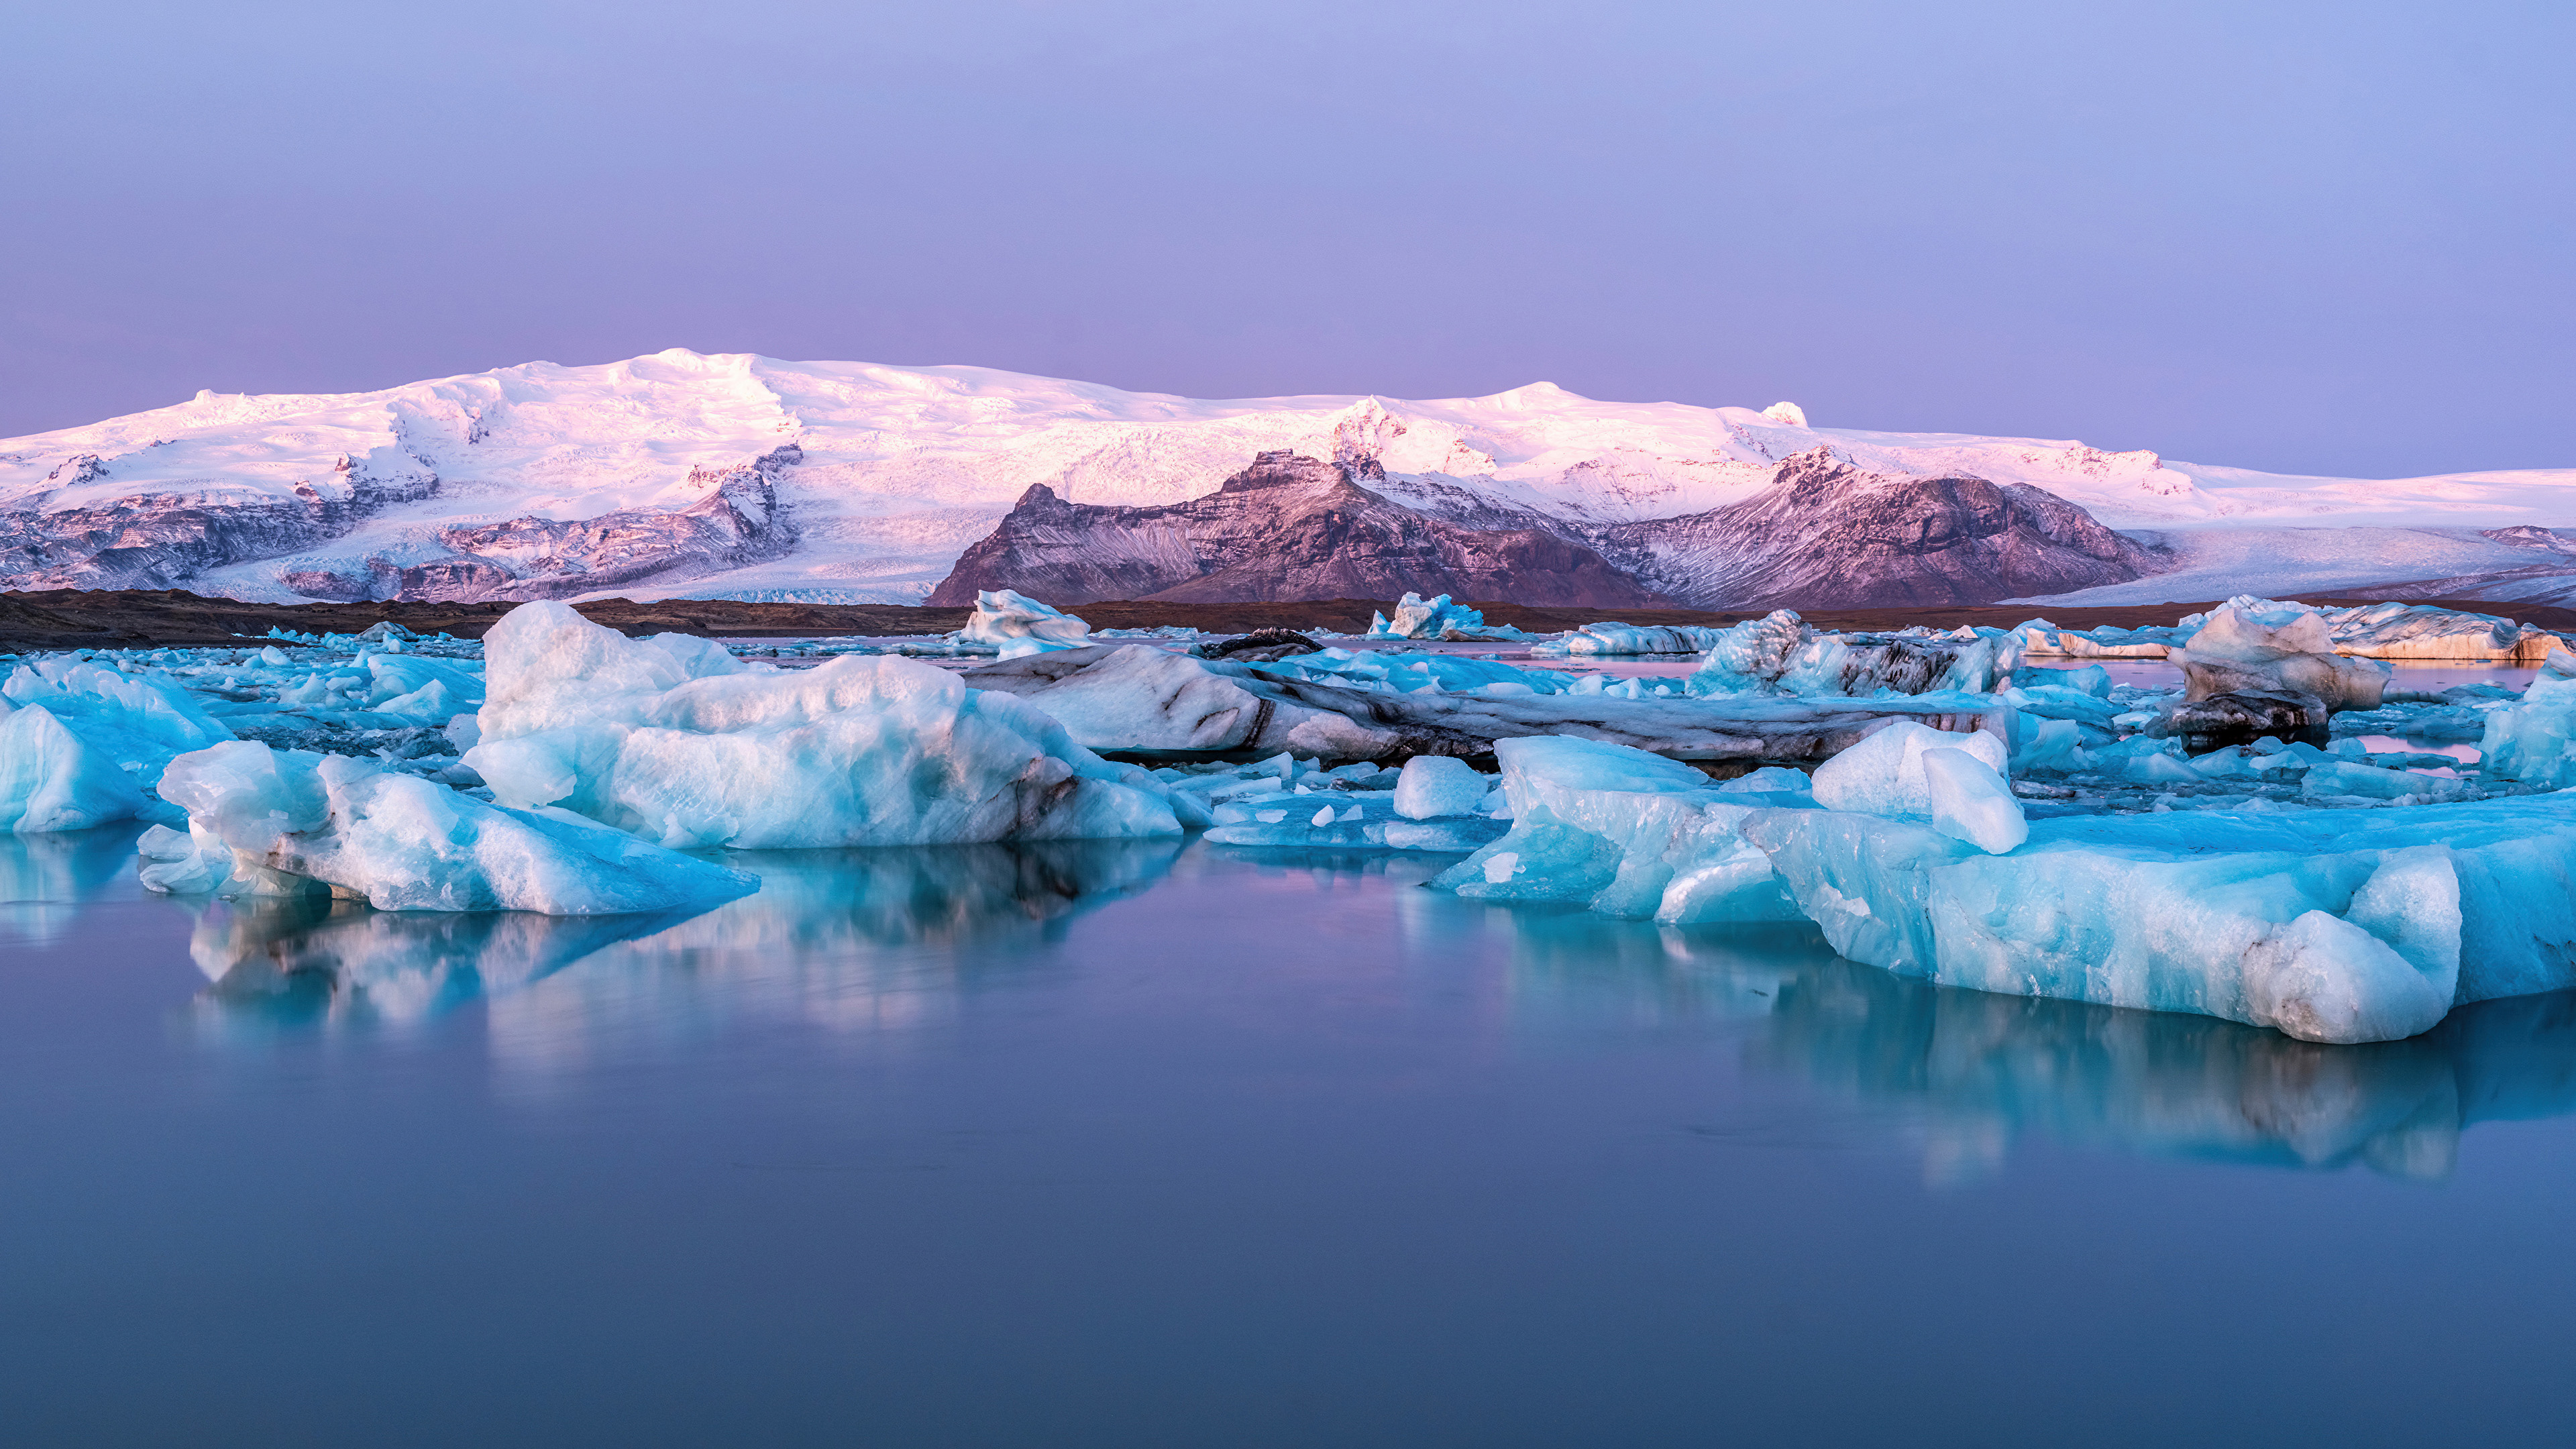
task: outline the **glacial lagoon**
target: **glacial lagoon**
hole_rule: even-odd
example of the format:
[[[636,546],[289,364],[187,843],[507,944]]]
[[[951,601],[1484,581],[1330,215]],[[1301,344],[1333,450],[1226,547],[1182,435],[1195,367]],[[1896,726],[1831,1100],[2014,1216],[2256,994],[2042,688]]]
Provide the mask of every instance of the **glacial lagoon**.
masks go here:
[[[12,1443],[1182,1445],[2529,1443],[2556,1437],[2576,1280],[2562,1245],[2576,1170],[2576,997],[2478,1002],[2406,1042],[2322,1047],[2222,1021],[1938,989],[1838,960],[1807,927],[1659,928],[1555,907],[1487,905],[1419,887],[1443,859],[1231,850],[1203,840],[734,855],[763,876],[760,894],[690,917],[382,914],[345,901],[155,898],[135,883],[131,827],[0,839],[6,1410]]]

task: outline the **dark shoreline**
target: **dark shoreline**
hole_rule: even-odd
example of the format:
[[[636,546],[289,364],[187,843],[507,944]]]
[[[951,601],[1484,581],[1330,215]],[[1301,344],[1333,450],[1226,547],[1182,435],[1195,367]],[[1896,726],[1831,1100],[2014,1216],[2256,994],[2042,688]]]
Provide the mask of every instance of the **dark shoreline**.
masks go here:
[[[0,647],[15,651],[229,644],[264,635],[274,626],[307,633],[354,633],[388,619],[417,633],[478,637],[517,603],[404,602],[257,604],[178,591],[90,591],[0,592]],[[969,610],[891,605],[830,605],[675,599],[642,603],[619,598],[577,604],[583,615],[632,635],[672,632],[735,638],[945,633],[962,625]],[[1097,629],[1188,626],[1229,634],[1265,627],[1356,632],[1393,601],[1330,600],[1238,603],[1098,602],[1071,606]],[[2097,608],[1967,606],[1800,611],[1812,624],[1842,631],[1973,625],[2009,627],[2038,615],[2071,629],[2172,623],[2184,614],[2214,608],[2213,602]],[[1635,624],[1727,625],[1760,615],[1764,610],[1593,609],[1477,603],[1490,623],[1549,633],[1611,618]],[[2576,631],[2576,609],[2437,599],[2412,602],[2501,616],[2551,629]],[[2307,595],[2307,603],[2347,605],[2371,600]]]

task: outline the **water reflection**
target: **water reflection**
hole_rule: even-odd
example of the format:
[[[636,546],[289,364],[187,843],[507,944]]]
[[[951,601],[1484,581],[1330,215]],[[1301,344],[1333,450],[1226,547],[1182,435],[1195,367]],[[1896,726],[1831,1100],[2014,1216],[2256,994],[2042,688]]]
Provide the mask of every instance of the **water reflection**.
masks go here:
[[[20,835],[0,832],[0,932],[29,943],[53,940],[74,923],[84,901],[102,894],[132,865],[134,841],[144,826],[130,820],[83,831]]]
[[[539,1039],[577,1033],[591,1011],[718,985],[742,998],[746,987],[785,984],[798,996],[843,1000],[868,994],[917,963],[883,956],[889,948],[947,945],[1003,932],[1049,938],[1077,912],[1140,889],[1168,871],[1176,842],[1077,842],[914,849],[737,853],[730,862],[762,876],[760,893],[704,913],[582,918],[506,913],[377,912],[357,903],[303,899],[215,902],[201,912],[190,949],[212,982],[195,1003],[198,1020],[215,1034],[252,1036],[317,1027],[373,1027],[428,1018],[468,1001],[492,1002],[495,1043],[548,1051]],[[578,963],[585,965],[577,991],[530,992]],[[555,999],[524,1009],[532,995]]]
[[[2321,1169],[2360,1165],[2398,1177],[2438,1180],[2453,1170],[2463,1129],[2478,1121],[2553,1117],[2576,1112],[2576,992],[2487,1002],[2456,1009],[2436,1030],[2408,1041],[2352,1047],[2312,1044],[2227,1021],[1933,987],[1836,958],[1813,931],[1610,928],[1576,912],[1505,910],[1513,936],[1512,993],[1516,1011],[1558,1022],[1755,1016],[1763,1020],[1745,1055],[1755,1070],[1793,1075],[1851,1103],[1903,1109],[1921,1125],[1927,1176],[1936,1181],[1970,1181],[1996,1168],[2022,1134],[2137,1153]]]

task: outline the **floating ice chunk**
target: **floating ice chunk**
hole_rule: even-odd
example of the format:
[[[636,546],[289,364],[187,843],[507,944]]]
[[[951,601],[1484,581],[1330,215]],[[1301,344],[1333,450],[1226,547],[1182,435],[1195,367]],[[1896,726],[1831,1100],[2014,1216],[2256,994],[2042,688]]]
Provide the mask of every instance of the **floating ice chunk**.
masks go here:
[[[1081,647],[1090,642],[1088,622],[1009,589],[978,591],[976,606],[963,627],[953,637],[961,644],[992,646],[1001,649],[1005,658],[1048,650]]]
[[[179,858],[166,836],[148,843],[158,859],[145,873],[145,884],[166,891],[215,881],[218,850],[230,854],[227,873],[239,890],[257,895],[328,891],[390,910],[523,910],[560,915],[618,914],[712,904],[757,890],[756,878],[667,850],[568,813],[497,808],[416,777],[385,773],[372,762],[235,741],[180,757],[163,776],[164,796],[189,811],[194,852]]]
[[[1810,628],[1794,610],[1776,610],[1762,619],[1748,621],[1719,632],[1701,668],[1687,681],[1687,692],[1696,695],[1760,693],[1831,696],[1865,696],[1879,693],[1918,694],[1947,689],[1986,694],[2008,683],[2020,662],[2020,638],[2006,631],[1965,628],[1945,634],[1920,629],[1891,633],[1824,634]]]
[[[675,636],[632,641],[560,605],[540,603],[513,610],[487,634],[490,697],[479,718],[481,738],[465,757],[505,804],[527,809],[555,805],[678,848],[724,845],[751,848],[918,844],[1171,835],[1182,831],[1165,785],[1133,766],[1113,765],[1075,744],[1055,718],[1011,696],[968,689],[954,674],[895,656],[843,655],[807,672],[746,671],[719,649],[674,644]]]
[[[1612,621],[1604,621],[1580,626],[1556,639],[1531,646],[1531,654],[1550,657],[1630,656],[1704,653],[1720,644],[1726,630],[1700,626],[1638,626]]]
[[[1928,817],[1933,811],[1932,789],[1921,759],[1927,750],[1947,748],[1961,749],[1999,775],[2009,766],[2004,741],[1990,733],[1956,734],[1909,721],[1899,721],[1881,729],[1816,767],[1811,785],[1817,803],[1829,809],[1884,816]]]
[[[1449,595],[1441,594],[1427,600],[1408,590],[1396,606],[1392,619],[1382,613],[1374,613],[1367,637],[1448,640],[1514,640],[1528,637],[1523,631],[1509,626],[1488,626],[1479,610],[1452,602]]]
[[[146,801],[134,778],[121,768],[106,750],[92,746],[41,704],[32,704],[0,714],[0,830],[30,834],[83,829],[110,821],[134,818],[146,808]]]
[[[2517,704],[2488,711],[2480,743],[2482,769],[2489,777],[2559,788],[2576,786],[2576,656],[2554,650]]]
[[[1927,783],[1932,827],[1944,834],[1973,844],[1990,854],[2006,854],[2026,841],[2030,831],[2021,806],[2005,780],[1986,761],[1962,749],[1947,747],[1924,750],[1918,758]]]
[[[1493,783],[1462,760],[1443,756],[1418,756],[1404,764],[1393,798],[1394,813],[1412,821],[1473,813],[1486,797]]]
[[[173,756],[232,738],[231,730],[211,717],[185,691],[128,675],[120,670],[72,656],[57,656],[14,668],[0,684],[0,702],[10,706],[41,705],[87,744],[116,764],[137,766],[143,784],[149,785]]]
[[[1584,902],[1601,914],[1683,920],[1813,919],[1841,954],[1907,975],[1985,990],[2226,1017],[2321,1041],[2387,1040],[2426,1029],[2458,1001],[2576,986],[2576,818],[2548,797],[2381,810],[2079,816],[2031,822],[2029,839],[2007,857],[1986,854],[1927,825],[1829,810],[1740,806],[1665,762],[1585,741],[1501,741],[1505,781],[1521,811],[1510,833],[1434,882],[1468,896]],[[2334,765],[2320,750],[2296,746],[2260,758]]]
[[[2377,708],[2390,675],[2386,665],[2340,656],[2324,619],[2312,608],[2239,596],[2216,609],[2172,658],[2184,670],[2188,702],[2248,691],[2309,694],[2332,710]]]

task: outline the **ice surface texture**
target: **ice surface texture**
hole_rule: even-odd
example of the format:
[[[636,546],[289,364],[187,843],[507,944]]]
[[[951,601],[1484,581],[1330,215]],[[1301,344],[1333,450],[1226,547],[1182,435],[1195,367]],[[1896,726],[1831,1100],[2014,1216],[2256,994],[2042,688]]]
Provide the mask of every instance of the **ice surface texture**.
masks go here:
[[[554,915],[605,915],[707,906],[757,890],[756,878],[671,851],[568,813],[497,808],[430,781],[384,772],[370,762],[235,740],[184,756],[172,764],[161,785],[166,798],[190,812],[188,835],[157,827],[139,847],[152,862],[141,870],[146,887],[175,894],[337,894],[387,910],[530,911]]]
[[[1182,831],[1164,787],[1140,769],[1105,762],[1072,740],[1056,719],[1008,695],[971,690],[955,675],[899,657],[845,655],[807,672],[747,668],[710,641],[671,634],[638,641],[584,619],[567,605],[547,602],[516,608],[486,634],[489,697],[479,716],[480,740],[465,756],[502,803],[526,809],[555,805],[676,848],[889,845],[1172,835]]]
[[[1446,872],[1437,883],[1465,895],[1579,901],[1604,914],[1675,921],[1811,919],[1841,954],[1909,976],[1985,990],[2217,1016],[2324,1042],[2390,1041],[2428,1029],[2457,1002],[2576,986],[2576,812],[2549,796],[2383,810],[2091,815],[2029,822],[2027,842],[2001,856],[1915,820],[1824,809],[1789,792],[1729,791],[1668,760],[1589,741],[1505,741],[1497,748],[1515,818],[1509,835]]]

